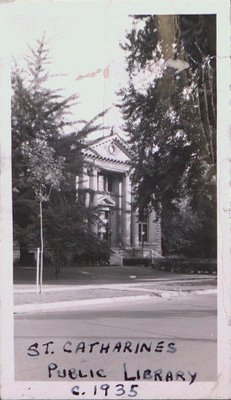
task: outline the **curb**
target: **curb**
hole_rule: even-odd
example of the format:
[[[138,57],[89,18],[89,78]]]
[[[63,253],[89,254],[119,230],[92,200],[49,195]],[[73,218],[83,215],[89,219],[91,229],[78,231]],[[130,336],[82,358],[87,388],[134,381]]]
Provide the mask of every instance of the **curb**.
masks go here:
[[[163,298],[181,297],[183,296],[185,297],[191,295],[198,295],[213,294],[217,294],[217,289],[209,289],[193,290],[188,289],[188,290],[170,291],[162,291],[162,294],[160,290],[159,293],[155,292],[156,295],[158,295]]]
[[[189,284],[200,281],[204,281],[205,286],[208,280],[210,281],[212,279],[204,279],[194,278],[189,280],[185,278],[186,279],[177,279],[171,280],[167,279],[162,279],[156,278],[158,279],[150,279],[138,282],[120,283],[111,283],[107,284],[103,283],[99,283],[79,285],[51,285],[43,284],[43,293],[59,292],[70,291],[81,291],[89,289],[106,289],[104,288],[111,289],[128,290],[141,290],[139,289],[150,291],[171,291],[167,289],[150,288],[145,286],[146,284],[155,283],[159,283],[166,284],[164,283],[178,284],[187,280]],[[32,293],[36,293],[35,285],[31,285],[28,287],[17,287],[17,285],[14,285],[14,294]],[[188,290],[194,290],[193,288],[191,289],[183,289],[183,291]],[[197,289],[200,290],[207,290],[205,289]]]
[[[29,304],[20,304],[14,306],[14,314],[23,314],[41,312],[50,312],[70,310],[75,310],[82,306],[92,306],[104,304],[110,304],[127,301],[131,301],[146,300],[152,298],[157,298],[169,299],[178,297],[194,295],[216,294],[218,289],[209,289],[207,290],[197,290],[171,291],[166,291],[156,290],[149,294],[144,295],[116,297],[108,298],[101,298],[80,300],[70,301],[62,301],[50,303],[45,303],[39,304],[35,303]]]
[[[144,300],[153,296],[149,295],[140,295],[138,296],[128,296],[108,298],[104,298],[90,299],[70,301],[64,301],[51,303],[35,304],[37,303],[29,304],[22,304],[14,306],[14,314],[18,314],[34,312],[48,312],[68,310],[74,309],[78,309],[78,306],[98,305],[103,304],[122,302],[127,300],[131,301],[138,300]]]

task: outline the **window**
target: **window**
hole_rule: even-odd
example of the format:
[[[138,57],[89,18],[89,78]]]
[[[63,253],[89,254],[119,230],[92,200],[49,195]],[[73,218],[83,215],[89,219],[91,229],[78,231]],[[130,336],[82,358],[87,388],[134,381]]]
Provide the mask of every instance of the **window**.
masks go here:
[[[105,219],[109,219],[109,211],[104,211],[104,217]]]
[[[148,240],[148,227],[147,222],[140,222],[139,225],[139,242],[147,242]]]
[[[95,194],[94,193],[90,193],[90,202],[93,203]]]
[[[108,176],[107,179],[107,189],[105,189],[109,192],[112,192],[113,190],[113,180],[112,176]]]
[[[113,177],[111,175],[107,175],[99,174],[98,177],[98,190],[108,192],[112,192],[113,190]]]

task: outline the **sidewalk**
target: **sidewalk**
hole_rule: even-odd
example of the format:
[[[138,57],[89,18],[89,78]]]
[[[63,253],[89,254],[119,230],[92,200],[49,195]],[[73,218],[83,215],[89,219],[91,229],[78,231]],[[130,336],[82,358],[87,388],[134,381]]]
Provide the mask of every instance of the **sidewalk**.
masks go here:
[[[139,282],[132,280],[128,283],[112,284],[108,284],[74,285],[76,286],[55,284],[49,285],[45,284],[42,290],[42,294],[36,294],[36,289],[35,285],[27,284],[18,284],[14,285],[14,297],[15,305],[14,310],[16,314],[36,312],[46,312],[73,309],[83,306],[88,306],[100,304],[116,303],[126,301],[131,301],[144,300],[150,298],[166,298],[170,299],[177,296],[185,296],[195,294],[201,294],[216,293],[216,277],[210,277],[202,275],[195,277],[190,276],[178,277],[175,279],[156,279]]]

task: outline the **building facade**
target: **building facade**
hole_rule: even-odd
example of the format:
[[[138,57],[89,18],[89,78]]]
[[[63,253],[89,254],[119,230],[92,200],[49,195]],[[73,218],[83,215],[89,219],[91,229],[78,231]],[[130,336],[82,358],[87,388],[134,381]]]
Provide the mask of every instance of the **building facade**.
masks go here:
[[[155,213],[151,213],[145,221],[139,221],[137,210],[133,207],[134,197],[130,176],[130,165],[131,155],[128,144],[116,134],[112,134],[109,136],[103,137],[94,141],[90,142],[84,152],[84,156],[85,162],[82,176],[76,177],[76,187],[79,194],[87,207],[97,207],[99,218],[91,226],[92,231],[101,239],[107,240],[115,254],[117,250],[138,256],[141,250],[143,256],[150,256],[154,257],[161,256],[161,229],[160,222],[155,220]]]

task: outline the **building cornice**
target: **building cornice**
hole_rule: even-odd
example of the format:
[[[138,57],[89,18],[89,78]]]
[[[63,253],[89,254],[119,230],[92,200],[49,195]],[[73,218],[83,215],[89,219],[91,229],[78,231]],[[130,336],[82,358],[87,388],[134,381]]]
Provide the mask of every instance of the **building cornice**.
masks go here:
[[[109,159],[97,157],[98,158],[90,157],[85,157],[85,162],[86,164],[94,166],[94,168],[100,169],[104,169],[110,171],[124,173],[128,173],[130,169],[130,165],[129,163],[121,162]]]
[[[126,161],[117,159],[113,159],[110,157],[103,157],[97,154],[91,154],[91,153],[86,151],[86,152],[83,153],[84,157],[87,157],[89,159],[96,160],[108,161],[114,164],[119,164],[130,165],[130,161]]]

